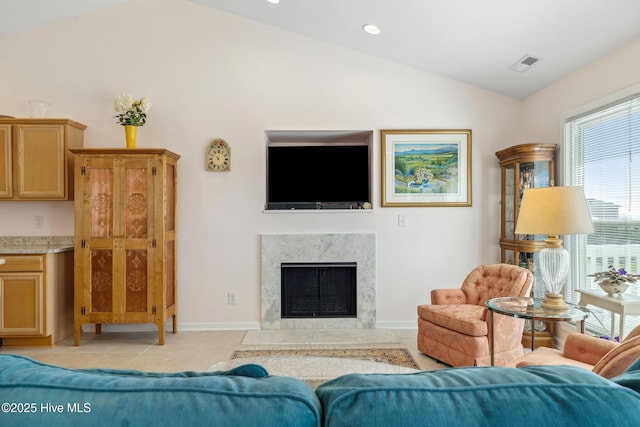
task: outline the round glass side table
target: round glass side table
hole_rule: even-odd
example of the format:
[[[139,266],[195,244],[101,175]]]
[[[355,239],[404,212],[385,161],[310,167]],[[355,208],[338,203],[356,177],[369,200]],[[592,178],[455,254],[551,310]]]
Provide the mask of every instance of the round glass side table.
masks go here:
[[[584,335],[584,321],[589,315],[589,310],[575,304],[567,303],[567,309],[562,311],[548,310],[541,307],[542,298],[520,297],[502,297],[500,298],[494,298],[486,301],[486,306],[490,313],[489,325],[490,327],[490,340],[489,344],[490,352],[490,360],[491,366],[494,366],[494,322],[493,317],[495,313],[522,319],[546,321],[575,321],[580,330]],[[535,328],[531,328],[531,350],[535,350]]]

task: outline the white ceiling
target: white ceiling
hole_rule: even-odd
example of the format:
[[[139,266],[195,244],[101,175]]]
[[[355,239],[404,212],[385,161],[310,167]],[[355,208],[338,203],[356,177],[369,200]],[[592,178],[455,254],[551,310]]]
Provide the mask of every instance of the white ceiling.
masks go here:
[[[527,96],[635,38],[640,37],[640,0],[280,0],[280,4],[274,5],[264,0],[190,0],[198,3],[290,31],[369,54],[519,98]],[[0,0],[0,37],[123,3],[129,0]],[[514,72],[507,68],[527,54],[542,59],[523,73]],[[379,36],[368,35],[360,28],[367,23],[374,23],[383,30]]]
[[[128,2],[128,0],[0,0],[0,37],[16,33],[33,29],[53,23],[57,21],[68,19],[108,7]]]

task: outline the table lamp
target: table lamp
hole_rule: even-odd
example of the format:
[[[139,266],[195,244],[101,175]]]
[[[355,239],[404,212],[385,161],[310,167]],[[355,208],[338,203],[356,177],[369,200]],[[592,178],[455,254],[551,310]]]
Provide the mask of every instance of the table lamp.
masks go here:
[[[518,214],[515,230],[515,234],[544,234],[549,236],[545,241],[545,247],[539,252],[539,266],[541,275],[547,290],[546,296],[541,305],[543,309],[554,311],[565,311],[568,306],[564,301],[561,292],[566,282],[570,266],[569,254],[562,246],[562,240],[557,236],[572,234],[588,234],[594,232],[593,226],[582,187],[552,187],[528,189],[524,191]]]

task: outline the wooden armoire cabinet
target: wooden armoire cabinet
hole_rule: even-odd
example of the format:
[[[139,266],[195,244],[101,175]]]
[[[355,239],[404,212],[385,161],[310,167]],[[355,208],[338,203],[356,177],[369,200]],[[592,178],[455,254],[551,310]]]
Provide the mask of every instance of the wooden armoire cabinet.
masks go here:
[[[176,215],[177,181],[177,162],[180,156],[165,149],[72,149],[75,159],[75,275],[74,298],[74,344],[79,346],[82,325],[88,323],[96,324],[96,333],[100,333],[103,323],[154,323],[158,326],[159,344],[165,343],[165,323],[172,316],[173,332],[177,332],[176,305],[177,294],[176,271],[177,244]]]
[[[516,265],[530,269],[534,275],[533,296],[537,298],[543,298],[546,292],[544,284],[539,271],[536,267],[538,263],[538,253],[545,245],[546,235],[516,235],[514,231],[524,190],[531,188],[540,188],[553,186],[555,178],[555,162],[556,144],[531,143],[513,146],[496,152],[501,168],[501,222],[499,243],[501,251],[501,262]],[[530,348],[531,338],[530,331],[532,327],[536,327],[535,341],[537,346],[554,347],[553,322],[546,323],[538,321],[533,324],[526,323],[523,338],[523,346]]]

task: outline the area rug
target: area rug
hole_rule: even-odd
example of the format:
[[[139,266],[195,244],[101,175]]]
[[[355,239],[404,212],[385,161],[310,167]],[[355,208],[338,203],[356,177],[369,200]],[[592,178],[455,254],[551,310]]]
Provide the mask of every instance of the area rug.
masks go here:
[[[420,370],[419,366],[407,349],[403,348],[375,348],[371,349],[306,349],[284,350],[240,350],[233,353],[231,359],[236,359],[252,357],[293,356],[331,357],[338,358],[345,358],[373,362],[383,363]]]

